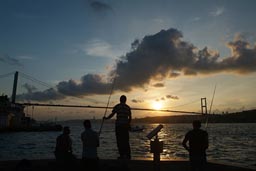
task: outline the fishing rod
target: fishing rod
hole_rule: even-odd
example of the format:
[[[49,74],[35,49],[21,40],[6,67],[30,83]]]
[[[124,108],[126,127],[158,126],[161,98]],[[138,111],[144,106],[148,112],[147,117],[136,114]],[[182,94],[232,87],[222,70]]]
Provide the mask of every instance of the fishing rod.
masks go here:
[[[207,129],[208,125],[209,117],[208,113],[209,115],[211,112],[212,107],[215,95],[217,85],[215,84],[213,95],[210,106],[209,114],[208,112],[206,120],[206,124],[205,128]]]
[[[101,123],[100,129],[98,135],[100,136],[103,125],[105,119],[104,119],[106,115],[110,100],[114,87],[115,82],[115,78],[114,77],[113,81],[110,93],[108,98],[107,105],[105,109],[104,115]]]

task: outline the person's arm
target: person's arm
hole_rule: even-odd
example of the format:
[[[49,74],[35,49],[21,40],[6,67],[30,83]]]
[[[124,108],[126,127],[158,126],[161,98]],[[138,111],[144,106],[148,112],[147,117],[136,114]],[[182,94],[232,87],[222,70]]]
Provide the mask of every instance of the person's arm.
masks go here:
[[[116,114],[112,112],[109,116],[105,117],[104,115],[103,119],[110,119]]]
[[[187,145],[188,139],[186,135],[185,138],[183,140],[182,144],[184,148],[188,151],[189,151],[189,147]]]
[[[115,115],[116,111],[116,107],[115,105],[114,109],[113,109],[111,114],[110,115],[106,117],[104,115],[103,119],[110,119]]]

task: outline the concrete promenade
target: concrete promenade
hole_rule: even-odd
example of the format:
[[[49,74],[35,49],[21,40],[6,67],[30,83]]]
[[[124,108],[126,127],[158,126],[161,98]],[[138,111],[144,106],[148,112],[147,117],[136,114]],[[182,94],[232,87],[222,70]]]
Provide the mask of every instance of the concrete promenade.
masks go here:
[[[76,160],[74,165],[70,168],[64,167],[66,169],[60,169],[54,159],[52,160],[44,159],[46,160],[26,160],[24,167],[16,167],[20,165],[20,161],[0,161],[0,170],[3,171],[27,170],[31,171],[35,170],[36,171],[61,170],[70,170],[74,171],[79,170],[95,170],[93,169],[85,169],[81,166],[83,164],[81,160]],[[154,167],[153,161],[149,160],[132,160],[128,161],[122,160],[101,159],[99,162],[99,171],[136,171],[152,171],[159,170],[159,168]],[[178,160],[176,161],[161,161],[160,163],[160,171],[189,171],[189,161],[184,161]],[[252,171],[256,169],[252,169],[235,166],[228,165],[224,164],[216,163],[209,161],[207,167],[206,171]]]

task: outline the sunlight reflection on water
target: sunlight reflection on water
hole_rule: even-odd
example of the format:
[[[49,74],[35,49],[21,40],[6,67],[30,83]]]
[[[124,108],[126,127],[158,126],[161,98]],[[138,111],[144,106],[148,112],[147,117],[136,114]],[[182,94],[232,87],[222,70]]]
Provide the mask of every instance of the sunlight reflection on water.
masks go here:
[[[213,160],[239,164],[243,166],[252,166],[256,164],[256,124],[209,124],[207,130],[209,134],[209,141],[210,145],[207,151],[208,157],[209,160]],[[0,134],[0,160],[9,160],[26,158],[31,159],[39,159],[54,158],[53,152],[54,150],[56,137],[61,133],[59,132],[29,132],[25,133],[19,132],[21,133],[4,133]],[[158,135],[160,140],[164,142],[164,149],[161,158],[170,160],[179,159],[188,159],[188,153],[183,148],[181,144],[183,138],[186,132],[191,129],[191,124],[164,124],[164,127]],[[146,137],[147,134],[159,124],[142,124],[146,127],[143,132],[138,132],[130,133],[130,141],[133,158],[142,158],[146,159],[151,158],[154,156],[149,152],[150,148],[150,142]],[[100,158],[117,158],[118,154],[116,144],[114,129],[114,124],[105,123],[100,138],[100,146],[98,149],[98,154]],[[71,129],[71,137],[73,141],[73,150],[75,155],[81,159],[82,147],[80,135],[83,130],[82,124],[75,122],[77,123],[66,123]],[[95,130],[99,130],[99,124],[93,124]]]

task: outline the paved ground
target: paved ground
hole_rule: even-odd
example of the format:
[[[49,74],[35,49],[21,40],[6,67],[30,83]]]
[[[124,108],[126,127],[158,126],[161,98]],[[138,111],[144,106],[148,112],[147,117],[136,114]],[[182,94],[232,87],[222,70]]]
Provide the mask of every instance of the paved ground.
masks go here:
[[[189,161],[160,161],[160,168],[154,165],[153,161],[147,160],[132,160],[128,161],[122,160],[99,160],[99,171],[189,171]],[[55,160],[26,160],[22,162],[20,161],[0,161],[0,171],[11,171],[16,170],[23,171],[31,171],[35,170],[37,171],[60,170],[70,170],[74,171],[78,170],[86,170],[91,171],[96,170],[95,168],[87,169],[83,167],[83,162],[80,160],[76,160],[74,164],[69,167],[68,163],[58,165]],[[252,171],[255,169],[244,168],[233,166],[209,162],[205,170],[210,171]]]

